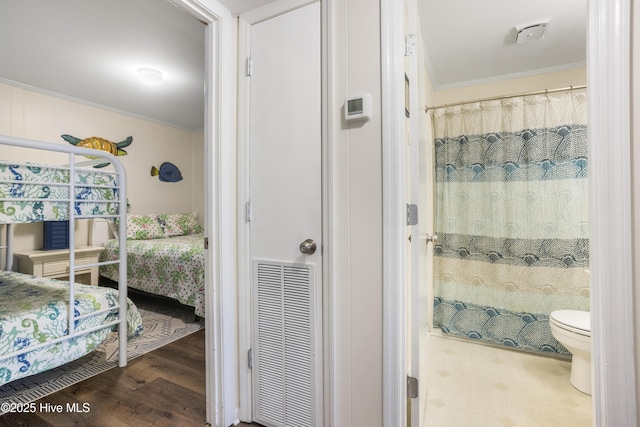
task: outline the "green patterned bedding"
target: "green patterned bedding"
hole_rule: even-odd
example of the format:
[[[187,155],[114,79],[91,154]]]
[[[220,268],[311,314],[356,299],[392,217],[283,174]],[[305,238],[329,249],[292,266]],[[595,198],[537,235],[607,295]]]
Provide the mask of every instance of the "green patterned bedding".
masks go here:
[[[8,163],[0,160],[0,223],[27,223],[45,221],[59,221],[69,219],[70,191],[71,174],[69,169],[57,166],[43,167],[39,165]],[[74,184],[74,212],[76,216],[94,216],[117,215],[118,209],[118,195],[116,187],[116,176],[113,172],[91,169],[76,169]]]
[[[27,347],[63,336],[68,332],[67,310],[69,297],[69,282],[32,276],[14,272],[0,271],[0,355],[5,355],[25,348],[25,353],[0,361],[0,385],[24,377],[46,371],[55,367],[77,359],[91,352],[109,335],[114,326],[71,339],[30,351]],[[75,331],[81,331],[114,320],[118,318],[118,291],[110,288],[76,284],[74,314],[79,315],[110,307],[115,309],[75,321]],[[134,338],[142,334],[142,319],[134,303],[128,300],[128,338]]]
[[[195,314],[204,318],[205,312],[204,275],[204,237],[202,233],[174,237],[143,240],[127,240],[127,265],[128,275],[127,286],[154,294],[168,297],[195,308]],[[105,243],[106,250],[101,253],[100,261],[117,259],[119,255],[118,240],[110,240]],[[118,282],[118,265],[111,264],[100,267],[100,275]]]

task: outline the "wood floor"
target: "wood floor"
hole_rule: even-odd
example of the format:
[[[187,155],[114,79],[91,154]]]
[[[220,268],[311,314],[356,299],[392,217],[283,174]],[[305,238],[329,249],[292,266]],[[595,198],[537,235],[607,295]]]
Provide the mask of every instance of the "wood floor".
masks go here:
[[[0,426],[32,426],[36,427],[81,426],[172,426],[191,427],[206,426],[205,334],[203,329],[161,348],[131,360],[125,368],[115,368],[37,401],[35,413],[11,414],[0,416]],[[261,427],[257,424],[239,423],[240,427]],[[53,412],[55,405],[62,405],[62,413]],[[73,407],[78,411],[67,411],[68,406]]]
[[[32,414],[7,414],[0,417],[0,426],[36,426],[40,427],[59,426],[205,426],[206,422],[205,401],[206,397],[204,329],[130,361],[125,369],[116,368],[48,396],[36,402],[37,411]],[[52,410],[57,405],[62,405],[62,413],[47,411],[47,402]],[[78,411],[67,411],[67,406],[76,404]]]

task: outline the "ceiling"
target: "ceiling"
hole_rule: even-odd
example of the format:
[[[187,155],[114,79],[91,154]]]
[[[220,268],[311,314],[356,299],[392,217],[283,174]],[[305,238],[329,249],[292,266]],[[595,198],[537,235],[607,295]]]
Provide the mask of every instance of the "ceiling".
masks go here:
[[[584,67],[586,63],[586,20],[587,0],[538,0],[534,1],[514,0],[446,0],[417,0],[422,33],[425,43],[426,61],[435,88],[440,89],[579,67]],[[516,29],[542,22],[548,22],[546,33],[541,40],[514,44]]]
[[[190,129],[202,128],[204,111],[204,25],[165,1],[151,0],[27,0],[23,1],[0,0],[0,77],[44,90]],[[137,80],[135,72],[139,67],[151,67],[163,72],[165,79],[159,86],[145,86]]]
[[[55,94],[190,130],[202,129],[204,120],[204,25],[164,0],[0,0],[0,81]],[[418,0],[421,28],[425,42],[426,61],[436,89],[451,87],[529,74],[584,66],[586,59],[586,0],[541,0],[526,3],[521,0]],[[515,26],[532,24],[548,20],[547,33],[541,41],[514,45]],[[158,86],[144,86],[136,79],[135,72],[140,67],[155,68],[163,73],[164,81]],[[272,0],[220,0],[235,14],[261,6]]]

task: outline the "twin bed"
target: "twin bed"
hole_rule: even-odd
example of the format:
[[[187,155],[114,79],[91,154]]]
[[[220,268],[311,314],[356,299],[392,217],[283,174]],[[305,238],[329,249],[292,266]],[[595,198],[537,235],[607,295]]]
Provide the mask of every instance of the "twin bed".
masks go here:
[[[6,252],[5,271],[0,271],[0,386],[16,379],[39,373],[79,358],[92,351],[116,328],[119,334],[119,367],[127,366],[126,344],[128,336],[134,338],[142,333],[141,317],[133,303],[127,297],[127,275],[126,250],[116,259],[98,263],[117,270],[121,279],[117,290],[109,288],[78,284],[73,280],[67,281],[37,277],[11,271],[13,260],[13,233],[15,224],[49,221],[68,221],[73,225],[77,219],[105,218],[111,220],[126,221],[126,175],[120,162],[113,156],[105,152],[64,145],[0,136],[0,144],[8,150],[8,146],[48,151],[47,158],[64,153],[63,158],[68,158],[68,165],[58,166],[0,161],[0,227],[6,234],[3,248]],[[98,163],[110,162],[113,167],[112,171],[83,168],[76,156],[100,156]],[[76,271],[74,244],[69,247],[69,274],[72,279]],[[75,242],[75,227],[69,227],[69,242]],[[126,231],[123,226],[119,233],[120,240],[126,241]]]

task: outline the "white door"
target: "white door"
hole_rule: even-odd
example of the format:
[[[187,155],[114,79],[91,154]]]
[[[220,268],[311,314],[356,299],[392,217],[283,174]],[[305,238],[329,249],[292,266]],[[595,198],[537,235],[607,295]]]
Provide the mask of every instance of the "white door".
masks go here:
[[[253,332],[252,363],[254,421],[269,426],[319,426],[322,411],[321,336],[322,233],[321,200],[321,78],[320,5],[316,2],[253,24],[250,31],[249,90],[249,199],[247,207],[252,275]]]

